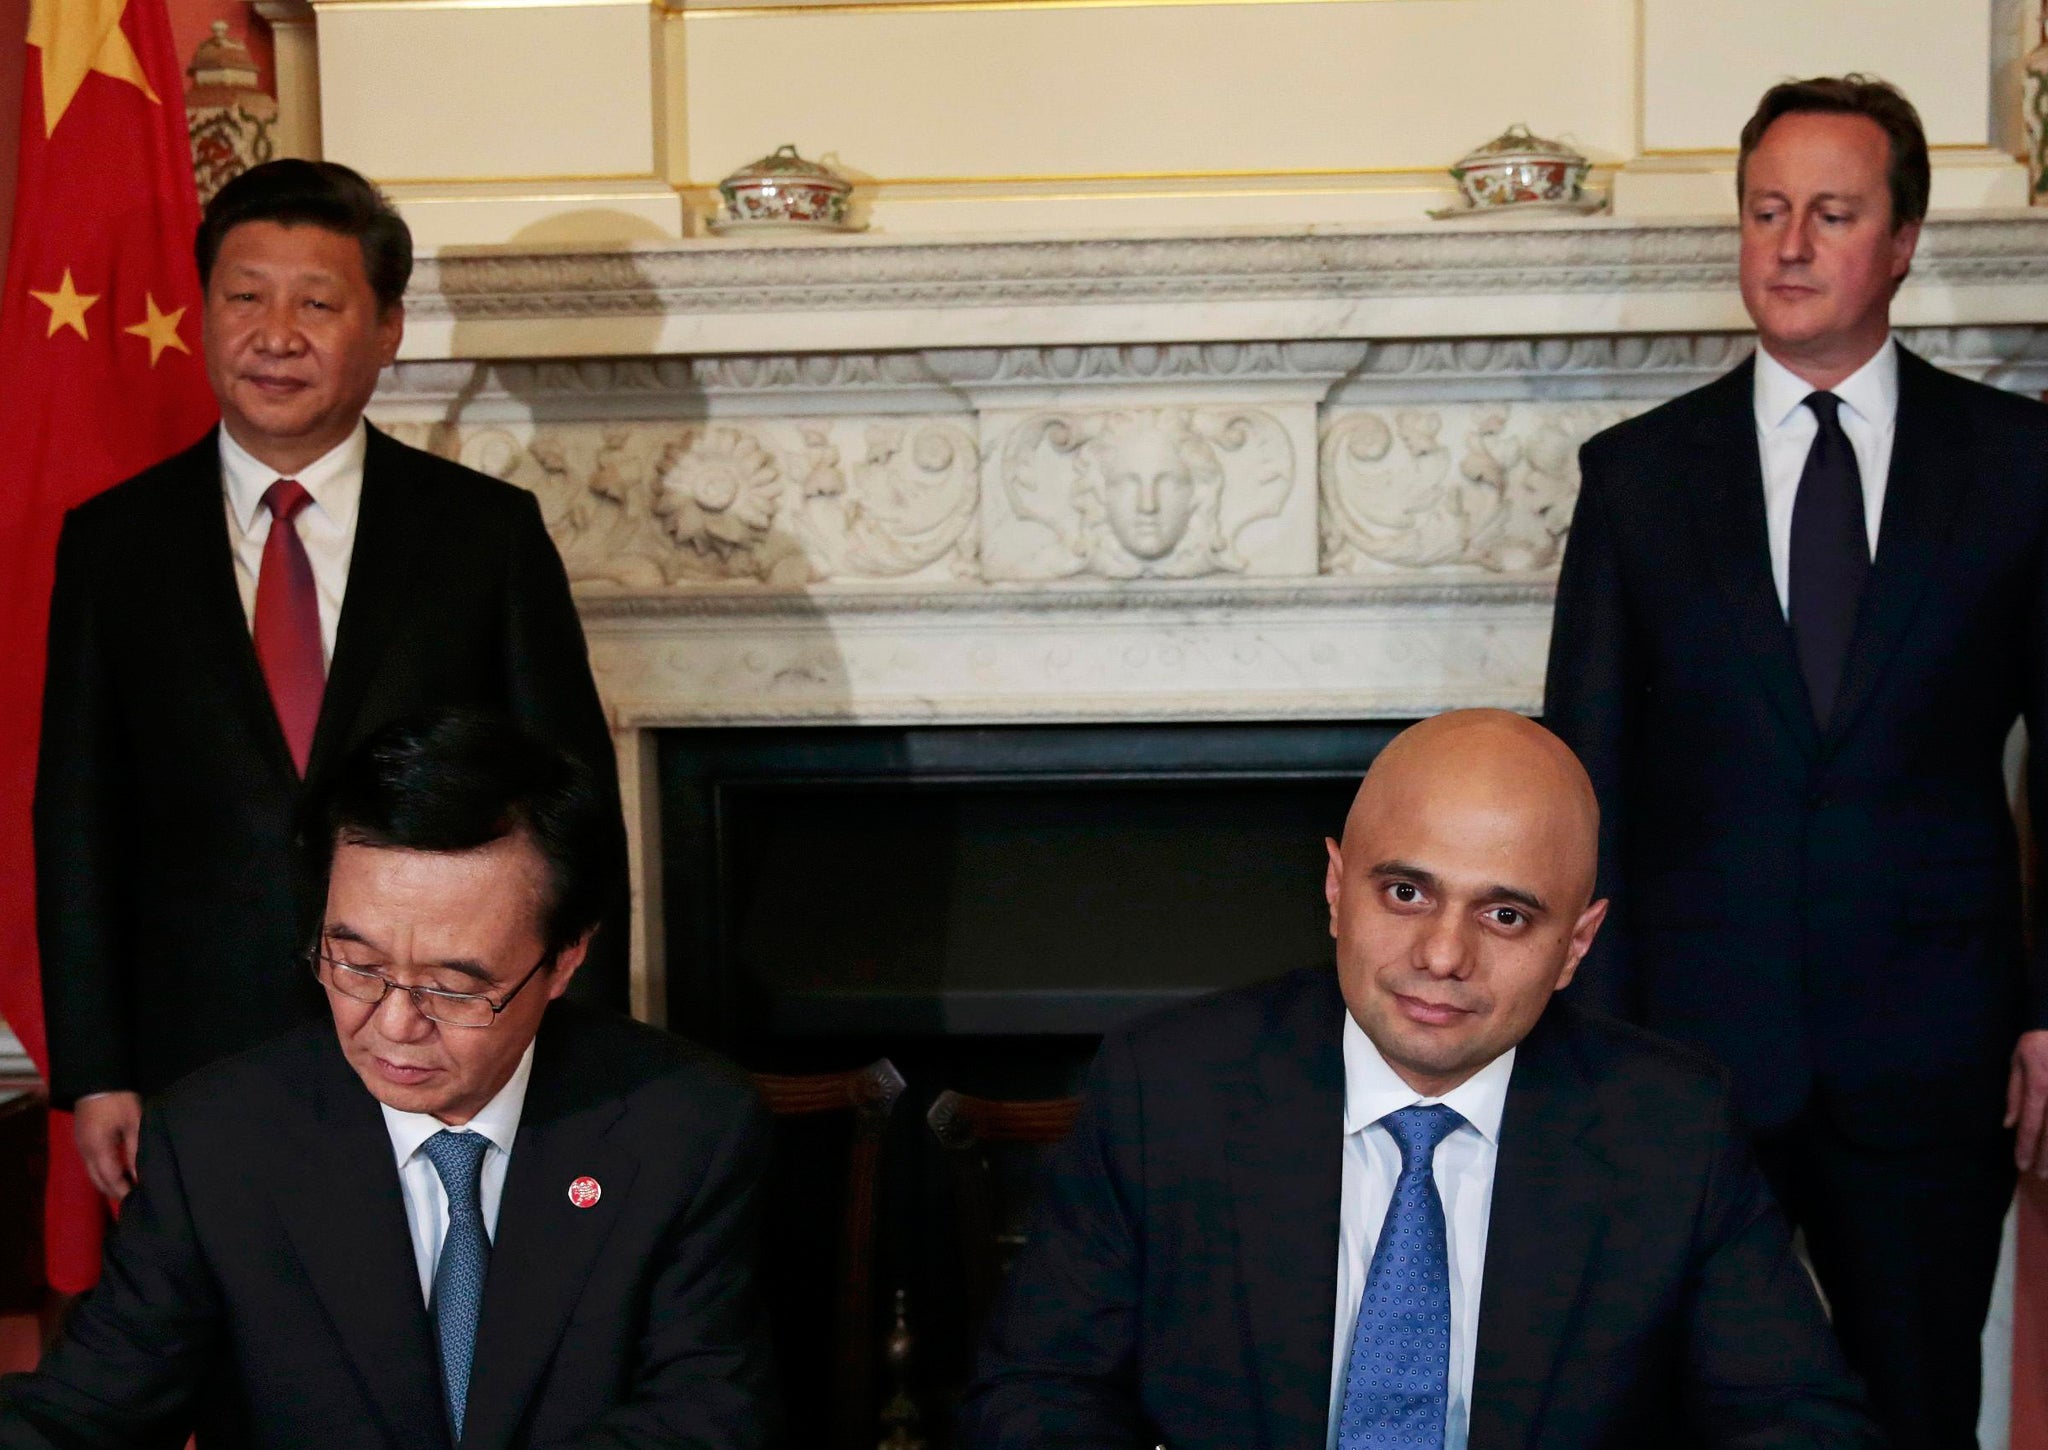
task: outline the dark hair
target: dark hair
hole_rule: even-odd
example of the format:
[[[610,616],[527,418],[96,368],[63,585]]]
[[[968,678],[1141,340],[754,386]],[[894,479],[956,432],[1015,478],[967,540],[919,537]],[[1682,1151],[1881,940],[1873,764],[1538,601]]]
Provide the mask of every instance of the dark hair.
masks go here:
[[[1783,82],[1767,90],[1741,134],[1737,173],[1738,204],[1743,196],[1747,161],[1770,126],[1784,115],[1806,113],[1863,115],[1881,127],[1890,141],[1889,185],[1893,230],[1926,217],[1931,184],[1929,155],[1923,127],[1914,105],[1892,84],[1857,72],[1838,77],[1820,77]]]
[[[605,795],[587,766],[503,716],[468,710],[443,710],[407,717],[378,729],[355,748],[308,801],[301,818],[300,845],[312,903],[323,903],[336,847],[350,844],[459,854],[521,833],[536,847],[547,868],[548,888],[539,926],[550,954],[566,949],[598,925],[613,888],[613,821]]]
[[[206,285],[226,235],[238,225],[265,220],[287,226],[311,225],[358,240],[365,272],[382,312],[401,302],[414,265],[411,235],[405,222],[381,193],[358,172],[334,162],[282,159],[255,166],[229,181],[207,204],[195,240],[195,257],[203,289]]]

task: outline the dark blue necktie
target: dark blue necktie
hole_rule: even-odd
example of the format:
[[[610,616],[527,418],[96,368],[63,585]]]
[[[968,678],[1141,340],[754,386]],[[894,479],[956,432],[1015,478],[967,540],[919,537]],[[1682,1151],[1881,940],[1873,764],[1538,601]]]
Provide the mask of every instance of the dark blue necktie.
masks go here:
[[[449,1201],[449,1221],[435,1269],[429,1308],[438,1341],[446,1403],[455,1440],[461,1440],[484,1283],[491,1249],[480,1205],[480,1171],[490,1141],[480,1133],[442,1131],[427,1139],[423,1148],[438,1173]]]
[[[1433,1172],[1434,1150],[1464,1119],[1451,1108],[1438,1104],[1400,1109],[1381,1120],[1399,1147],[1403,1164],[1378,1239],[1354,1326],[1339,1425],[1338,1450],[1443,1450],[1446,1424],[1451,1323],[1446,1223]]]
[[[1854,450],[1839,420],[1840,398],[1829,392],[1814,392],[1804,402],[1819,424],[1799,481],[1792,514],[1789,563],[1790,622],[1800,665],[1816,722],[1825,730],[1832,712],[1870,562],[1870,549],[1860,472]]]

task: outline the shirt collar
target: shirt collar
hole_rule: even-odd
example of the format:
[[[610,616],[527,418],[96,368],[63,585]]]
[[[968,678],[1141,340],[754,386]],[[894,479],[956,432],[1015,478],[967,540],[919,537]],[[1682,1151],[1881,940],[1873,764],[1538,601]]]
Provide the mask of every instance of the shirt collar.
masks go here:
[[[1831,390],[1851,412],[1875,427],[1891,427],[1896,416],[1899,384],[1896,341],[1889,335],[1874,355],[1854,373]],[[1753,384],[1753,405],[1757,426],[1764,434],[1777,430],[1794,416],[1815,389],[1761,347],[1757,347]]]
[[[470,1130],[481,1134],[508,1157],[516,1137],[534,1056],[534,1044],[529,1042],[510,1078],[491,1100],[458,1131]],[[379,1103],[397,1163],[402,1169],[428,1139],[449,1126],[429,1114],[404,1112]]]
[[[1347,1137],[1396,1111],[1415,1104],[1441,1102],[1457,1113],[1496,1149],[1516,1048],[1509,1049],[1442,1097],[1434,1098],[1421,1094],[1401,1079],[1347,1010],[1342,1033],[1346,1086],[1344,1130]]]
[[[345,530],[351,526],[360,497],[362,476],[367,449],[367,426],[361,417],[348,437],[295,476],[313,502]],[[252,529],[265,493],[282,475],[244,449],[223,425],[217,432],[225,490],[239,528],[245,534]]]

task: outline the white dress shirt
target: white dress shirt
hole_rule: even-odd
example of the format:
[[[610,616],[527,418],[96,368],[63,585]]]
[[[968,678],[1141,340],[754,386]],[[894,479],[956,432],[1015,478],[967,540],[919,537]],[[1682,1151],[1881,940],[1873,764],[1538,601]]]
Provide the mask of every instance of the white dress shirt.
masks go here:
[[[1336,1447],[1353,1330],[1377,1242],[1401,1169],[1400,1149],[1380,1119],[1410,1105],[1442,1102],[1466,1121],[1439,1144],[1432,1166],[1446,1221],[1451,1315],[1445,1450],[1463,1450],[1467,1443],[1483,1271],[1501,1122],[1516,1050],[1511,1049],[1441,1098],[1424,1097],[1399,1078],[1347,1011],[1342,1033],[1346,1088],[1334,1352],[1327,1444]]]
[[[1819,424],[1804,402],[1816,389],[1758,347],[1753,382],[1753,403],[1762,470],[1771,568],[1782,610],[1789,619],[1790,533],[1798,485]],[[1899,389],[1896,344],[1890,336],[1869,361],[1831,391],[1842,401],[1837,414],[1856,458],[1864,501],[1866,532],[1871,553],[1875,557],[1895,431]]]
[[[312,500],[295,518],[294,525],[305,548],[315,582],[325,663],[331,664],[354,544],[367,444],[366,425],[359,419],[350,437],[294,476]],[[261,504],[265,493],[282,475],[244,450],[223,426],[218,432],[229,538],[235,563],[236,581],[246,619],[253,631],[255,603],[263,551],[273,521],[270,511]]]
[[[421,1150],[426,1141],[439,1131],[478,1132],[490,1140],[481,1165],[480,1206],[486,1232],[493,1241],[510,1155],[516,1136],[533,1061],[534,1045],[530,1042],[508,1082],[466,1125],[452,1129],[431,1115],[402,1112],[380,1104],[398,1168],[402,1194],[424,1300],[430,1301],[434,1272],[449,1220],[448,1198],[431,1159]]]

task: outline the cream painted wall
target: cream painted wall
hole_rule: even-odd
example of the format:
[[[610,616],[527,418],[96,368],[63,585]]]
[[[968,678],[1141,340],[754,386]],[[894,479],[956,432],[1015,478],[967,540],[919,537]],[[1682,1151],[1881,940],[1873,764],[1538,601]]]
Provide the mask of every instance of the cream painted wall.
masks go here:
[[[1547,135],[1567,135],[1597,159],[1628,157],[1634,142],[1634,0],[1367,0],[1363,3],[841,14],[764,7],[685,12],[690,178],[707,183],[788,140],[812,152],[832,148],[865,173],[884,178],[982,178],[1170,172],[1437,169],[1517,120]],[[834,76],[834,84],[790,85],[790,76]]]
[[[1952,0],[1934,10],[1920,0],[1643,0],[1643,146],[1648,152],[1731,147],[1761,90],[1786,77],[1860,70],[1880,75],[1902,88],[1915,101],[1932,146],[1986,146],[1990,141],[1989,18],[1981,4]],[[1768,44],[1735,43],[1736,37],[1768,37]]]
[[[715,180],[786,142],[831,158],[861,183],[860,212],[880,234],[946,236],[1265,226],[1344,226],[1415,220],[1456,198],[1445,168],[1514,121],[1580,146],[1622,215],[1731,214],[1735,134],[1764,85],[1787,74],[1860,68],[1897,78],[1923,107],[1937,145],[1936,206],[1979,210],[2024,200],[2023,175],[1991,115],[1994,71],[2012,69],[2014,9],[1998,0],[1149,0],[314,0],[325,151],[390,185],[426,246],[655,241],[693,234],[716,208]]]
[[[361,4],[316,7],[323,86],[320,122],[327,152],[383,181],[402,183],[542,178],[613,179],[653,177],[656,161],[649,48],[650,14],[646,0],[613,0],[609,3],[475,8],[437,5]]]

